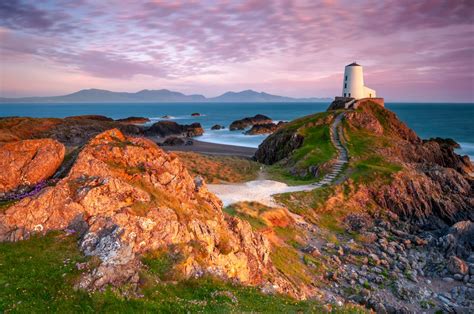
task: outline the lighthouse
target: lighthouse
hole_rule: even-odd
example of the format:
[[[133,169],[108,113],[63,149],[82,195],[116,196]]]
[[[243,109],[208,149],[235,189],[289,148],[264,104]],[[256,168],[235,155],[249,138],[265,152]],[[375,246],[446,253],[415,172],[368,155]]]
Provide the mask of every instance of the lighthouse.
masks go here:
[[[345,67],[343,83],[342,97],[354,98],[356,100],[364,98],[375,98],[376,94],[375,90],[369,88],[364,86],[363,67],[355,62],[354,62]]]

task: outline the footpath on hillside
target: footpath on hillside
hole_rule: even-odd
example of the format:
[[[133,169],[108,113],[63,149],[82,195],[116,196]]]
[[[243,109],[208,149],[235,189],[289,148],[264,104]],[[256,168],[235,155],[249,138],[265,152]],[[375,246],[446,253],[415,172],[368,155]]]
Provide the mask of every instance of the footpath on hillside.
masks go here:
[[[337,151],[337,158],[330,171],[319,181],[311,184],[295,186],[289,186],[282,182],[271,180],[264,180],[260,179],[238,184],[209,184],[208,189],[219,197],[223,202],[225,206],[235,203],[244,201],[253,202],[258,202],[271,207],[279,207],[272,195],[290,192],[309,191],[330,184],[343,172],[344,168],[348,162],[348,153],[341,141],[341,130],[340,125],[343,117],[342,113],[336,116],[331,126],[330,133],[331,140]]]

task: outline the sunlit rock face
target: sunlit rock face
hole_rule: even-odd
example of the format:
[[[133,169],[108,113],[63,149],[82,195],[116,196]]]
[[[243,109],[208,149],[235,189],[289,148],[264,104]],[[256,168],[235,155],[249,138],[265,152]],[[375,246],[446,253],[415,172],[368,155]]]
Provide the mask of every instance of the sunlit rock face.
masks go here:
[[[182,256],[174,269],[186,277],[210,273],[227,278],[233,278],[245,284],[263,284],[273,271],[269,255],[271,249],[265,236],[253,231],[247,222],[223,214],[221,201],[213,194],[208,191],[204,182],[193,179],[175,155],[166,153],[151,141],[141,138],[126,137],[116,128],[97,135],[82,150],[70,172],[54,186],[48,187],[33,197],[27,197],[10,207],[0,217],[0,241],[18,241],[29,237],[32,233],[62,229],[79,235],[79,246],[86,255],[99,257],[100,265],[83,275],[78,285],[84,288],[99,289],[108,284],[136,283],[141,265],[140,256],[146,252],[173,247]],[[283,281],[278,286],[280,290],[286,289]]]
[[[52,176],[59,167],[63,161],[65,153],[65,147],[60,143],[51,139],[40,139],[36,140],[26,140],[9,143],[0,146],[0,197],[9,192],[13,192],[22,187],[30,187]]]

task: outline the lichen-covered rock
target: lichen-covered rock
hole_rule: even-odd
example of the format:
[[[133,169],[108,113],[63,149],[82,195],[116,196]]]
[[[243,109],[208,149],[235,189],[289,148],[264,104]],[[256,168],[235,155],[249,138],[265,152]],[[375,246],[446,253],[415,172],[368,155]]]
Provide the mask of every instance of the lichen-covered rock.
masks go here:
[[[65,153],[65,147],[60,143],[51,139],[39,139],[37,140],[25,140],[8,143],[0,147],[0,195],[10,192],[21,186],[32,186],[43,180],[47,179],[53,175],[59,167],[63,161]]]
[[[193,179],[175,155],[166,153],[148,139],[125,137],[120,131],[113,129],[96,136],[84,147],[68,175],[54,186],[45,188],[40,194],[25,198],[8,208],[4,214],[0,214],[0,241],[18,241],[29,237],[32,233],[64,229],[77,233],[82,251],[89,256],[96,256],[100,261],[99,265],[82,276],[78,286],[84,288],[99,289],[108,284],[136,283],[141,265],[140,256],[148,252],[173,246],[180,248],[183,258],[174,268],[187,277],[209,273],[226,278],[232,278],[246,284],[263,284],[269,280],[283,281],[275,275],[270,259],[270,246],[268,240],[262,235],[253,231],[248,222],[223,215],[221,201],[208,191],[204,182]],[[289,285],[280,284],[281,287],[298,295],[296,289],[291,290]]]

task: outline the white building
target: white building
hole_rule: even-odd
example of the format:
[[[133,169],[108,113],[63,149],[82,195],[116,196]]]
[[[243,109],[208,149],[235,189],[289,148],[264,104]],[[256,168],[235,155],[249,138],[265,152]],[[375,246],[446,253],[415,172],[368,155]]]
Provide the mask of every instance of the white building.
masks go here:
[[[357,99],[368,98],[373,98],[377,96],[375,90],[369,88],[364,85],[363,70],[362,66],[354,62],[350,64],[345,67],[344,75],[342,97],[348,97]]]

